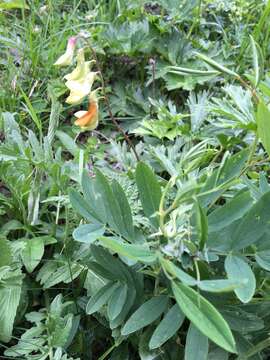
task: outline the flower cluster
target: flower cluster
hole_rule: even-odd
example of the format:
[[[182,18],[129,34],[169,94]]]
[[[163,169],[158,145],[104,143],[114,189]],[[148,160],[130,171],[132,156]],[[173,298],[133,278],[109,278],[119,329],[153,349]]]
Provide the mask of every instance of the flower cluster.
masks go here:
[[[94,130],[98,125],[98,100],[97,93],[98,89],[92,91],[93,84],[97,77],[97,72],[91,71],[92,66],[95,62],[94,60],[90,61],[86,61],[85,58],[84,48],[80,48],[77,52],[76,56],[77,64],[74,70],[70,73],[64,76],[65,84],[70,91],[70,93],[66,100],[68,104],[76,105],[82,102],[82,101],[87,95],[89,99],[88,111],[78,111],[75,115],[77,119],[74,124],[85,130]],[[54,65],[59,66],[67,66],[72,64],[75,52],[78,37],[71,37],[68,41],[67,47],[65,53],[61,55]]]

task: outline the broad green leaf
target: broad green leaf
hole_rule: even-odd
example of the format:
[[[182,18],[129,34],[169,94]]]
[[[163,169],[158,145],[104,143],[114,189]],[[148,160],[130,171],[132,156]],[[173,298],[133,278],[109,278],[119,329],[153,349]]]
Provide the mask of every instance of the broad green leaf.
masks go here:
[[[185,349],[185,360],[207,360],[208,358],[208,337],[204,335],[191,323],[188,330],[187,335]]]
[[[85,201],[87,205],[91,210],[92,216],[97,219],[101,223],[105,224],[108,223],[108,215],[107,217],[108,206],[104,199],[103,193],[99,187],[103,185],[98,183],[96,178],[90,178],[89,174],[85,171],[83,171],[81,183]],[[106,179],[105,180],[105,184],[108,186]]]
[[[117,283],[108,283],[97,292],[96,294],[91,297],[86,306],[86,313],[90,315],[100,310],[102,306],[106,304],[112,295],[114,291],[117,287]]]
[[[129,244],[118,241],[112,238],[105,237],[101,237],[99,240],[101,241],[104,246],[112,250],[120,255],[125,256],[131,259],[143,262],[144,263],[151,263],[157,260],[157,255],[152,251],[148,249],[145,246]]]
[[[165,310],[167,306],[168,301],[168,297],[164,295],[160,295],[152,298],[143,304],[133,313],[124,326],[121,331],[122,336],[128,335],[150,324],[156,320]]]
[[[72,206],[74,210],[80,214],[81,216],[90,221],[97,222],[101,223],[102,222],[97,215],[88,204],[84,198],[75,190],[74,189],[70,189],[69,194],[69,198]]]
[[[125,267],[122,263],[118,258],[113,256],[109,251],[101,246],[97,246],[92,244],[91,247],[91,252],[97,262],[98,265],[102,267],[108,272],[110,273],[112,278],[114,278],[123,282],[125,282],[129,279],[126,278],[125,270],[124,272]]]
[[[213,232],[218,231],[224,228],[242,217],[251,207],[253,202],[249,192],[248,191],[240,194],[236,196],[231,200],[224,205],[219,207],[211,213],[208,217],[209,232]]]
[[[11,264],[12,260],[12,256],[10,244],[8,240],[4,238],[0,237],[0,268],[3,266],[7,266]]]
[[[175,334],[181,326],[185,318],[185,316],[179,308],[178,304],[174,304],[170,309],[156,328],[150,340],[149,345],[149,349],[153,349],[157,348],[161,346]]]
[[[202,280],[198,282],[198,286],[201,290],[209,292],[217,293],[224,292],[229,292],[242,287],[246,283],[245,279],[241,279],[237,278],[239,279],[232,279],[234,280],[228,279],[208,280]]]
[[[232,255],[228,255],[225,260],[225,269],[229,279],[233,281],[237,281],[239,279],[245,280],[245,284],[240,287],[235,289],[234,291],[237,297],[244,303],[249,302],[252,298],[255,292],[256,288],[256,280],[254,275],[250,267],[246,261],[242,258],[238,256]]]
[[[177,266],[173,264],[170,260],[167,260],[163,258],[160,258],[160,261],[162,266],[166,273],[168,273],[173,276],[173,277],[178,279],[182,282],[188,285],[192,286],[197,285],[197,280],[182,270]]]
[[[238,74],[222,65],[221,65],[207,56],[196,52],[196,56],[202,60],[213,68],[219,72],[225,73],[229,75],[233,76],[237,78],[241,78],[240,77]]]
[[[37,266],[40,262],[44,253],[44,242],[41,236],[36,238],[30,239],[26,239],[25,242],[25,246],[22,252],[22,260],[25,267],[30,274]]]
[[[12,331],[15,318],[20,300],[21,293],[22,279],[23,277],[20,272],[21,271],[9,272],[5,277],[5,283],[0,283],[0,341],[7,342],[11,340]]]
[[[86,243],[90,244],[96,241],[99,237],[103,235],[105,231],[105,227],[99,224],[82,224],[73,231],[73,236],[74,240],[82,243]]]
[[[202,333],[219,346],[230,352],[235,353],[236,351],[235,342],[229,326],[222,316],[211,303],[191,288],[183,284],[172,282],[172,288],[177,302],[180,308],[187,317]]]
[[[270,192],[263,195],[251,208],[246,214],[243,218],[234,232],[232,236],[232,242],[231,246],[233,250],[240,250],[245,248],[252,244],[256,243],[265,232],[269,225],[270,217]]]
[[[108,311],[108,316],[110,320],[114,320],[120,313],[121,312],[126,301],[127,293],[128,288],[126,284],[122,285],[120,284],[114,291],[109,301],[108,306],[107,313]]]
[[[153,225],[158,229],[159,226],[158,216],[154,214],[159,210],[159,206],[161,198],[161,188],[153,172],[148,165],[141,162],[137,164],[136,173],[136,181],[139,192],[140,198],[145,215],[147,216]]]
[[[197,202],[196,200],[195,205],[196,223],[197,231],[199,239],[199,246],[201,250],[203,249],[207,241],[208,235],[208,222],[206,214],[204,210],[201,206],[198,200]]]
[[[257,110],[256,118],[258,130],[258,134],[261,140],[264,147],[268,154],[269,157],[270,155],[270,111],[265,103],[261,100],[260,101]]]

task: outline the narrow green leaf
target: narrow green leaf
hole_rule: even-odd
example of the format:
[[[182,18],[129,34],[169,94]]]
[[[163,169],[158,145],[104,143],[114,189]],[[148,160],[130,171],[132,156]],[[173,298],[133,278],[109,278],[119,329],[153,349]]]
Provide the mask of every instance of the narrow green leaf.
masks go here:
[[[117,283],[108,283],[97,292],[96,294],[91,297],[86,306],[86,313],[90,315],[100,310],[102,306],[106,304],[112,295],[114,291],[117,287]]]
[[[173,277],[178,279],[182,282],[188,285],[192,286],[197,285],[197,280],[185,272],[177,266],[173,264],[170,260],[167,260],[163,258],[160,258],[160,261],[162,266],[166,273],[168,273],[173,276]]]
[[[226,292],[232,291],[238,288],[240,288],[247,282],[243,279],[238,279],[240,278],[232,280],[233,279],[227,279],[207,280],[203,280],[199,282],[198,281],[198,286],[201,290],[209,292],[217,293]]]
[[[161,198],[161,188],[157,180],[155,175],[148,165],[145,164],[141,162],[137,164],[136,173],[136,181],[139,192],[140,198],[145,215],[147,216],[153,225],[157,228],[159,227],[159,223],[158,218],[159,217],[154,214],[159,210],[159,206]]]
[[[121,334],[125,336],[137,331],[150,324],[154,321],[165,311],[168,301],[168,297],[164,295],[160,295],[152,298],[139,307],[131,316],[126,323],[122,329]]]
[[[258,134],[261,140],[264,147],[268,154],[269,157],[270,155],[270,111],[265,103],[261,100],[260,101],[257,110],[256,118],[258,129]]]
[[[207,360],[208,358],[208,340],[207,336],[204,335],[191,323],[189,327],[186,340],[185,353],[185,360]]]
[[[253,66],[255,77],[255,85],[254,83],[255,89],[259,83],[260,77],[259,60],[258,54],[257,51],[256,44],[252,36],[250,35],[249,34],[250,39],[252,52]]]
[[[235,342],[229,326],[222,316],[211,303],[191,288],[183,284],[172,282],[172,288],[177,302],[182,311],[189,319],[202,333],[219,346],[230,352],[235,353],[236,351]]]
[[[154,332],[150,340],[149,345],[149,349],[153,349],[157,348],[161,346],[168,340],[178,331],[182,324],[185,318],[185,316],[180,309],[177,303],[175,305],[171,307],[157,327]]]
[[[102,237],[98,240],[100,240],[104,246],[123,256],[125,256],[131,259],[139,261],[146,263],[151,263],[155,261],[156,261],[157,257],[155,253],[151,251],[144,246],[128,244],[121,242],[111,238],[106,237]]]
[[[115,319],[121,312],[125,303],[127,296],[127,292],[128,288],[126,284],[123,285],[119,284],[119,285],[114,291],[109,301],[108,306],[107,313],[108,311],[108,316],[111,321]]]
[[[35,124],[37,127],[40,133],[42,133],[42,125],[41,121],[37,115],[35,109],[33,107],[29,98],[25,93],[21,87],[19,87],[20,91],[21,92],[26,104],[26,108]]]
[[[204,247],[207,241],[208,235],[208,220],[206,214],[204,210],[201,206],[198,200],[197,202],[196,200],[195,205],[196,223],[197,231],[199,239],[199,248],[202,250]]]
[[[217,71],[199,70],[189,68],[185,68],[176,66],[169,66],[165,69],[167,69],[169,73],[173,73],[181,75],[189,75],[210,76],[217,75],[221,72]]]
[[[116,200],[118,202],[121,215],[120,216],[122,220],[122,225],[124,233],[125,238],[130,241],[134,241],[134,229],[132,216],[131,209],[124,191],[123,190],[119,183],[115,180],[113,180],[112,185],[112,190]]]
[[[237,281],[239,279],[245,280],[245,283],[240,287],[235,289],[234,291],[237,297],[244,303],[249,302],[252,298],[255,292],[256,288],[256,280],[254,275],[250,267],[246,261],[242,258],[238,256],[232,255],[228,255],[225,260],[225,269],[229,279],[233,281]]]
[[[195,55],[209,65],[213,68],[220,72],[228,74],[237,78],[241,77],[238,74],[231,70],[218,63],[205,55],[201,54],[196,52]]]

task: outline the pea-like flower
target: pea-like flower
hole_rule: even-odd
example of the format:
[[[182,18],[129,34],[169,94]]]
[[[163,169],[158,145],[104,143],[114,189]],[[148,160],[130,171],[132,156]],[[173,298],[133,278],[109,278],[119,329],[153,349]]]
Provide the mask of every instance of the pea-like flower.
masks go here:
[[[72,37],[70,38],[69,38],[67,46],[65,53],[58,58],[58,59],[54,64],[54,65],[59,66],[66,66],[71,65],[73,58],[76,44],[77,38],[78,37]]]
[[[89,73],[91,69],[91,65],[96,62],[94,60],[85,62],[84,48],[82,48],[78,50],[77,55],[77,65],[75,69],[70,73],[63,77],[68,81],[73,80],[79,80],[85,77]]]
[[[86,96],[90,94],[93,83],[95,80],[97,73],[95,72],[90,72],[85,76],[83,76],[83,77],[76,80],[71,80],[67,81],[65,85],[70,89],[70,94],[66,100],[67,103],[75,105],[80,103],[83,99]]]
[[[78,126],[83,130],[91,130],[95,129],[98,125],[98,99],[96,94],[99,89],[97,89],[91,93],[89,97],[89,101],[88,110],[86,111],[79,111],[74,114],[77,119],[74,124]]]

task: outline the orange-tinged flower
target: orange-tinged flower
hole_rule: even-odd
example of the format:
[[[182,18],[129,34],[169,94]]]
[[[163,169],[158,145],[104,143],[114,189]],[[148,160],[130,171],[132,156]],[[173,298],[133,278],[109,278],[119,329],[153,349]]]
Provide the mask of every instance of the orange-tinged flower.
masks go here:
[[[97,89],[90,94],[89,99],[88,111],[78,111],[75,115],[77,118],[76,122],[75,120],[75,125],[79,126],[81,129],[86,130],[91,130],[95,129],[98,125],[98,100],[96,94]]]
[[[66,66],[71,65],[73,58],[75,48],[77,39],[77,37],[72,37],[70,38],[69,38],[66,50],[64,54],[60,56],[56,62],[55,61],[54,65],[59,66]]]

